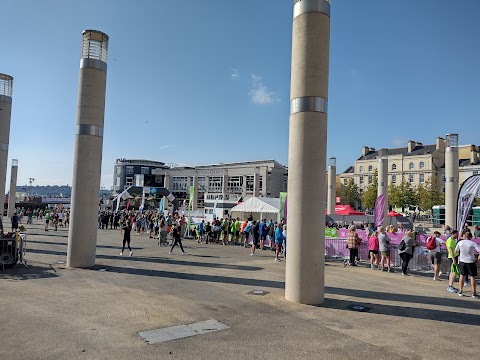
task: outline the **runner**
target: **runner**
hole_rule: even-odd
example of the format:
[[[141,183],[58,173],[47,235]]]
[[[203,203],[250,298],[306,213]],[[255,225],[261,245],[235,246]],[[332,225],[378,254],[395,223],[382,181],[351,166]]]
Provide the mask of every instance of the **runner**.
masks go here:
[[[251,256],[256,256],[255,251],[257,246],[259,246],[260,230],[259,223],[258,225],[257,221],[253,221],[251,228],[253,229],[253,236],[252,251]]]
[[[283,227],[281,223],[279,223],[275,231],[275,262],[280,262],[281,260],[279,257],[279,255],[282,249],[282,245],[283,241],[285,238],[283,234]]]
[[[434,272],[433,280],[436,281],[440,281],[440,277],[439,279],[440,274],[441,256],[441,245],[445,243],[444,242],[440,237],[441,236],[440,232],[436,231],[435,230],[432,242],[434,247],[433,249],[429,249],[429,253]],[[427,239],[427,249],[429,246],[429,242]]]
[[[125,249],[125,245],[126,243],[130,252],[129,255],[131,257],[133,254],[132,250],[130,246],[131,238],[131,227],[129,222],[127,221],[123,229],[123,243],[122,250],[120,254],[120,256],[122,256]]]
[[[381,266],[378,268],[382,271],[385,271],[385,261],[387,264],[387,268],[388,272],[393,272],[393,269],[391,268],[390,251],[390,244],[391,240],[390,239],[385,233],[385,228],[383,227],[379,227],[379,233],[378,237],[379,241],[379,248],[381,255],[381,262],[380,260]]]
[[[173,243],[169,252],[170,256],[171,254],[172,256],[174,247],[178,244],[180,247],[183,255],[187,253],[184,249],[182,245],[181,238],[181,233],[180,235],[181,230],[179,226],[174,226],[172,232],[173,239]]]
[[[260,221],[259,225],[260,239],[260,248],[261,250],[265,250],[264,245],[267,235],[267,228],[266,219],[263,219],[263,221]]]
[[[476,286],[477,268],[476,264],[475,251],[480,252],[480,246],[472,241],[472,236],[471,232],[466,232],[464,240],[458,242],[455,248],[455,252],[459,252],[460,282],[460,288],[458,294],[460,296],[464,296],[463,291],[465,275],[469,274],[471,278],[471,283],[473,292],[472,297],[475,298],[480,298],[476,291]]]
[[[377,231],[373,230],[368,240],[369,244],[368,251],[369,249],[370,261],[371,268],[372,270],[375,268],[375,264],[379,269],[379,241],[377,235]]]
[[[447,249],[448,255],[448,261],[450,273],[449,278],[449,284],[446,290],[452,293],[457,293],[460,291],[453,286],[457,275],[455,271],[452,271],[452,265],[458,266],[458,256],[459,254],[455,252],[455,250],[457,243],[458,231],[456,230],[451,231],[451,236],[447,240],[445,244]]]

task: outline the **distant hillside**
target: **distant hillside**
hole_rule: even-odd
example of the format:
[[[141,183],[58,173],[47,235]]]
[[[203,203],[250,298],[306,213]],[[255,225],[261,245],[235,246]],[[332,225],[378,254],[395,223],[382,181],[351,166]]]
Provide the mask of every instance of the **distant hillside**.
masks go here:
[[[29,195],[33,194],[33,196],[52,197],[56,197],[60,196],[65,197],[71,197],[71,187],[66,185],[62,186],[34,186],[30,187],[29,185],[25,185],[21,186],[17,186],[17,192],[24,192]]]

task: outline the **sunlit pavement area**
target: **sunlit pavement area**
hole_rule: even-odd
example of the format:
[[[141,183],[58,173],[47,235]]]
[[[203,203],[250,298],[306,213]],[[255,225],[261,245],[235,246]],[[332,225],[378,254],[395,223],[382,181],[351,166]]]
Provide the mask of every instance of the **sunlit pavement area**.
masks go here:
[[[198,244],[192,240],[184,240],[188,254],[182,255],[177,247],[170,256],[168,247],[158,247],[157,242],[146,235],[132,235],[133,256],[120,255],[122,237],[119,230],[98,230],[97,259],[95,269],[65,269],[68,232],[65,228],[45,232],[39,220],[27,226],[27,251],[28,269],[21,265],[0,273],[0,319],[1,359],[302,359],[432,359],[477,357],[480,326],[480,300],[459,297],[446,291],[447,281],[434,282],[430,276],[403,276],[398,272],[391,274],[362,267],[343,267],[340,263],[328,262],[326,268],[326,302],[319,307],[294,304],[284,300],[284,283],[285,261],[275,263],[273,252],[258,250],[255,257],[250,257],[250,248],[212,244]],[[153,344],[148,343],[137,333],[173,326],[201,322],[213,319],[227,326],[224,330]],[[471,296],[471,288],[467,287],[465,293]],[[265,291],[257,295],[251,291]]]

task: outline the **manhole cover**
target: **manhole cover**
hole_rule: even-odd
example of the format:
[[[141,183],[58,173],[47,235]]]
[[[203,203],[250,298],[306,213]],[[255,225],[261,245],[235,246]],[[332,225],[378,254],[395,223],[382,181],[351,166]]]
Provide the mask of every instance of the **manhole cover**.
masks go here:
[[[367,312],[371,310],[370,308],[360,305],[353,304],[353,305],[348,306],[347,308],[353,311],[362,312]]]
[[[108,270],[104,268],[103,269],[99,269],[100,272],[104,272]]]
[[[57,261],[56,264],[65,264],[65,262],[63,261]]]
[[[246,293],[250,295],[264,296],[268,294],[269,292],[262,290],[253,290],[249,292]]]

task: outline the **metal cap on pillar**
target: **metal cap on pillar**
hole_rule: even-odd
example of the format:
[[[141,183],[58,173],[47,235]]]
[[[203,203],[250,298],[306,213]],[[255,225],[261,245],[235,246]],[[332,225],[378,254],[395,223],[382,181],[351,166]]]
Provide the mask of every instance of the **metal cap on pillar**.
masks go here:
[[[331,167],[336,167],[336,158],[334,157],[332,157],[328,159],[328,166]]]

